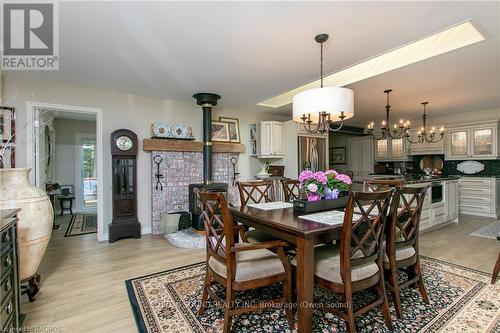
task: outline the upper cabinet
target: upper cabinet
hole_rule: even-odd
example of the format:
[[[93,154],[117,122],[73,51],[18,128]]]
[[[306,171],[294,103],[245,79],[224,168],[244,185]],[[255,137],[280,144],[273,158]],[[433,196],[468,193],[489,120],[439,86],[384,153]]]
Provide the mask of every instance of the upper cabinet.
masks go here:
[[[445,159],[450,160],[486,159],[496,159],[499,155],[499,129],[498,131],[499,122],[478,123],[469,125],[461,125],[448,128],[447,132],[446,144]]]
[[[284,149],[284,123],[275,121],[261,121],[257,126],[257,156],[260,158],[283,158],[285,154]]]
[[[408,154],[413,155],[441,154],[444,154],[444,145],[445,141],[444,139],[438,142],[429,143],[423,142],[425,143],[411,143],[407,142],[408,148]],[[415,129],[410,132],[411,140],[417,140],[418,134]],[[436,134],[436,137],[439,138],[439,134]]]
[[[409,160],[409,156],[407,150],[407,143],[405,137],[400,139],[387,139],[375,140],[375,160],[380,162],[391,161],[405,161]]]

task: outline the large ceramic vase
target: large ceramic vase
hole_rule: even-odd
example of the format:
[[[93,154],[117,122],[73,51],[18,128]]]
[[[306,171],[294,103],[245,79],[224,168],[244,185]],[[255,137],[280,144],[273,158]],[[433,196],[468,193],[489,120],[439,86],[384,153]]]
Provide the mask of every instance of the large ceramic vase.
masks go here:
[[[19,261],[20,278],[23,281],[34,279],[30,284],[39,282],[38,268],[50,239],[54,214],[52,206],[48,197],[44,191],[29,182],[29,168],[14,168],[10,169],[0,169],[0,209],[11,208],[22,208],[18,215]]]

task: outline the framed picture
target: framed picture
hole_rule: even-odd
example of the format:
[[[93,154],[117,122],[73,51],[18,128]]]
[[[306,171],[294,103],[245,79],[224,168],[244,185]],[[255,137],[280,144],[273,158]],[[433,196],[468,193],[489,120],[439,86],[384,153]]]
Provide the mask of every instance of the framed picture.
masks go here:
[[[0,135],[2,144],[7,142],[11,143],[15,142],[15,109],[11,107],[0,106]]]
[[[1,155],[0,162],[0,169],[3,168],[15,168],[15,146],[11,144],[7,144],[9,145],[0,145],[0,157]]]
[[[230,142],[229,125],[227,122],[216,121],[212,121],[212,141],[221,142]]]
[[[330,148],[329,153],[330,153],[329,157],[331,165],[332,164],[345,164],[347,163],[346,152],[346,147],[336,147],[334,148]]]
[[[240,136],[239,123],[239,119],[235,118],[221,117],[219,117],[219,121],[223,122],[227,122],[229,124],[229,128],[230,142],[240,143]]]

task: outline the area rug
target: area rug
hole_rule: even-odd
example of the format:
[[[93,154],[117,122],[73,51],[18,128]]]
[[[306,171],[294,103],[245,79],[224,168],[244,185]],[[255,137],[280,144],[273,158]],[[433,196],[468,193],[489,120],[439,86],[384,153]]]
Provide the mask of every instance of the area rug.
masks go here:
[[[499,220],[480,228],[470,234],[473,236],[476,236],[488,238],[497,240],[497,236],[500,236],[500,220]]]
[[[77,213],[72,216],[69,226],[66,231],[65,236],[66,237],[76,236],[81,235],[95,233],[97,232],[97,214],[89,214]]]
[[[397,319],[394,308],[391,303],[391,312],[395,332],[500,332],[500,282],[492,286],[489,282],[492,275],[434,259],[422,257],[422,267],[430,301],[428,305],[423,302],[417,289],[403,289],[401,296],[405,316],[401,319]],[[198,315],[205,270],[204,263],[199,263],[125,281],[126,287],[139,332],[163,333],[170,332],[222,332],[223,316],[222,309],[211,303],[202,317]],[[259,313],[245,314],[233,317],[232,332],[296,332],[288,329],[283,309],[269,309]],[[357,332],[387,332],[380,309],[373,309],[356,320]],[[345,323],[334,316],[314,309],[314,332],[345,332]],[[281,293],[281,286],[272,286],[249,292],[237,293],[236,302],[257,301],[262,300],[262,294],[268,299]],[[337,296],[323,289],[315,288],[315,296],[319,301],[340,302]],[[369,293],[355,295],[355,306],[367,300]],[[224,290],[220,287],[216,292],[223,297]]]

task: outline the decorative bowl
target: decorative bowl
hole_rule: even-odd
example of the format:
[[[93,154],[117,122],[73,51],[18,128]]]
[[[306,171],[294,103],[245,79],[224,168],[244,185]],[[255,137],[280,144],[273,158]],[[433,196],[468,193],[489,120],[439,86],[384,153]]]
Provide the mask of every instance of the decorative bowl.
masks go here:
[[[273,175],[271,174],[267,174],[259,173],[254,176],[258,179],[267,179]]]

